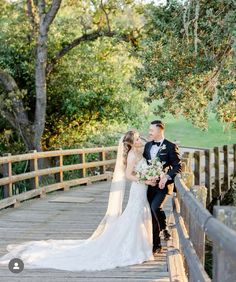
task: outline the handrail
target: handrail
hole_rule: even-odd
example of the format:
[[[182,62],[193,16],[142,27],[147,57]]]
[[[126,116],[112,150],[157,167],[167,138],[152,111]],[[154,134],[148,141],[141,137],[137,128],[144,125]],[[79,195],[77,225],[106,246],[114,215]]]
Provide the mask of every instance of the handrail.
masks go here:
[[[25,173],[19,174],[9,177],[5,177],[0,179],[0,185],[6,185],[6,184],[18,182],[24,180],[33,178],[37,176],[41,176],[58,173],[61,171],[61,167],[52,167],[54,168],[40,169],[41,170]],[[115,162],[114,158],[113,160],[101,161],[87,163],[81,164],[68,165],[64,165],[62,168],[63,172],[68,171],[83,169],[99,167],[100,166],[111,165],[115,163]]]
[[[213,277],[213,281],[230,281],[234,281],[236,276],[236,270],[234,266],[236,261],[236,234],[234,222],[235,222],[236,208],[230,207],[214,206],[214,216],[205,208],[207,195],[207,191],[206,187],[193,185],[193,173],[191,172],[191,168],[185,165],[186,170],[182,172],[182,178],[178,175],[174,179],[177,195],[173,197],[173,213],[180,242],[182,254],[186,262],[187,271],[189,275],[189,280],[194,282],[196,281],[209,282],[211,280],[204,268],[205,254],[205,235],[212,241],[214,250],[213,255],[213,268],[212,273]],[[224,277],[228,277],[226,280]]]
[[[58,150],[52,151],[48,151],[38,152],[23,154],[7,156],[0,157],[0,164],[3,164],[9,162],[16,162],[20,161],[29,160],[36,158],[40,159],[41,158],[55,157],[59,156],[63,153],[63,156],[70,155],[93,153],[98,153],[104,151],[108,152],[111,151],[115,151],[117,150],[117,146],[112,146],[110,147],[98,147],[94,148],[74,149]]]
[[[106,166],[114,166],[116,159],[106,159],[106,153],[111,152],[117,153],[117,146],[112,146],[110,147],[103,147],[80,149],[73,149],[38,152],[37,151],[25,154],[17,155],[11,155],[0,157],[0,164],[3,169],[3,176],[0,180],[0,186],[3,186],[5,198],[0,201],[0,209],[11,205],[18,206],[20,201],[38,196],[42,197],[45,193],[61,189],[68,189],[68,187],[72,186],[111,178],[111,172],[106,171]],[[15,195],[13,195],[12,187],[15,182],[31,179],[32,190]],[[13,175],[12,170],[12,163],[22,161],[30,161],[30,170],[29,172]],[[48,168],[39,169],[39,160],[43,158],[50,158],[53,157],[57,157],[56,166]],[[46,175],[54,175],[56,183],[40,187],[39,184],[39,178]],[[63,173],[69,171],[74,171],[77,170],[81,170],[83,175],[79,178],[70,180],[64,180]],[[67,165],[63,164],[63,157],[72,155],[80,155],[80,163]],[[86,162],[86,154],[90,154],[93,153],[99,153],[99,161],[94,161]],[[99,174],[87,177],[86,172],[88,168],[99,168]]]
[[[236,261],[236,232],[225,225],[214,217],[212,215],[208,210],[204,208],[198,200],[194,196],[187,187],[183,180],[177,176],[175,179],[175,184],[181,198],[185,204],[194,220],[196,220],[202,230],[215,242],[220,244],[223,249],[226,250]],[[222,242],[222,235],[227,238]]]
[[[180,206],[178,202],[177,198],[173,198],[173,204],[175,208],[173,211],[174,216],[177,229],[179,237],[181,244],[181,249],[183,250],[191,275],[191,277],[195,277],[193,281],[199,281],[210,282],[211,280],[205,270],[203,265],[202,265],[198,256],[189,239],[189,236],[187,231],[185,225],[183,218],[181,217],[180,210]]]

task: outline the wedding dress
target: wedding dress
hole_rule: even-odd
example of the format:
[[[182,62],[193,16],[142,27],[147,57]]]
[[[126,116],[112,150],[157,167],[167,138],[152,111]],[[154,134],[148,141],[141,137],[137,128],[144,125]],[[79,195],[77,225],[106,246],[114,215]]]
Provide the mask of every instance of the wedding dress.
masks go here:
[[[85,240],[51,240],[30,241],[20,244],[7,246],[8,253],[0,258],[0,264],[8,264],[12,258],[20,258],[24,263],[24,267],[29,269],[36,268],[52,268],[71,271],[96,271],[137,264],[150,260],[154,260],[152,252],[152,221],[150,209],[147,199],[147,185],[135,182],[131,183],[129,199],[126,207],[122,214],[122,205],[124,193],[125,181],[124,171],[122,158],[123,148],[122,143],[120,140],[118,151],[116,165],[110,192],[107,211],[105,216],[91,237]],[[143,158],[140,162],[146,161]]]

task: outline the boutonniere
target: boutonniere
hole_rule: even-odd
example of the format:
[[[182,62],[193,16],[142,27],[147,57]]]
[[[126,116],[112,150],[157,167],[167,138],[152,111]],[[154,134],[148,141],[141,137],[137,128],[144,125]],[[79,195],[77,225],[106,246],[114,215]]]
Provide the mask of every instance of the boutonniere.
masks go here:
[[[159,152],[160,151],[167,149],[166,148],[166,144],[163,144],[160,148]]]

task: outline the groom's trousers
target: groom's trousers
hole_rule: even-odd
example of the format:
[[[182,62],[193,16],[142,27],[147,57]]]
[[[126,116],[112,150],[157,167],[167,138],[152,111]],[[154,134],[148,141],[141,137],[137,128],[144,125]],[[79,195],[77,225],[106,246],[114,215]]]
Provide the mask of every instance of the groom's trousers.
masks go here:
[[[160,245],[160,231],[166,229],[166,216],[164,211],[162,208],[168,196],[165,189],[160,189],[156,187],[148,186],[147,197],[150,205],[152,217],[153,233],[153,250],[155,251]]]

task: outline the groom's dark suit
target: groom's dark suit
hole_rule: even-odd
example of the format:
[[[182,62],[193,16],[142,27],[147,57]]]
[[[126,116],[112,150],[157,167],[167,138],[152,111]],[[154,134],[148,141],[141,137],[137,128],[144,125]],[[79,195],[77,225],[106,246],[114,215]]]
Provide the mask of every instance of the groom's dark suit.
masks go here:
[[[161,162],[165,162],[164,163],[163,167],[170,179],[166,183],[165,187],[162,189],[159,188],[159,183],[155,186],[148,186],[147,195],[148,200],[150,205],[152,215],[153,231],[153,250],[155,251],[160,245],[160,238],[159,233],[166,228],[166,215],[162,209],[162,205],[165,201],[167,197],[167,194],[171,194],[173,191],[174,182],[174,178],[177,174],[181,172],[181,164],[179,151],[178,146],[171,142],[166,139],[165,138],[161,146],[162,148],[158,152],[156,156],[160,158]],[[143,155],[146,160],[151,160],[151,154],[150,152],[153,145],[153,141],[146,143]]]

